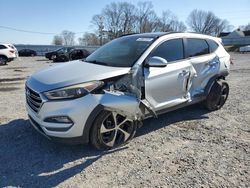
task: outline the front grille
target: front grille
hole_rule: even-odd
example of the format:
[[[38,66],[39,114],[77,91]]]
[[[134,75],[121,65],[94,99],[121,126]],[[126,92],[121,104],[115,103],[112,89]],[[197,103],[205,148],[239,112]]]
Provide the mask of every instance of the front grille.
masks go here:
[[[39,94],[27,87],[26,88],[26,99],[27,103],[30,107],[30,108],[36,112],[38,112],[42,104],[42,100]]]

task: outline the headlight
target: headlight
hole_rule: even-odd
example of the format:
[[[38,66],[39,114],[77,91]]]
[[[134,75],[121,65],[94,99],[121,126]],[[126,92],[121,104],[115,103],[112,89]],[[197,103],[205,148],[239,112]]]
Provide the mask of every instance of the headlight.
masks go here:
[[[51,100],[68,99],[72,99],[81,97],[86,95],[90,92],[102,86],[103,84],[103,82],[99,81],[91,81],[93,82],[82,83],[84,84],[79,84],[63,88],[50,91],[44,93],[44,94],[47,98]]]

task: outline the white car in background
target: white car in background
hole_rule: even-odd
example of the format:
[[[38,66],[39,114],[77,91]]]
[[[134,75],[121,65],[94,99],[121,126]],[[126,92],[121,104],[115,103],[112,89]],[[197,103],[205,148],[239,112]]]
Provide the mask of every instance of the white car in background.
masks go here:
[[[250,45],[248,45],[246,46],[240,47],[239,50],[240,53],[245,53],[250,52]]]
[[[11,44],[0,44],[0,64],[7,64],[7,62],[9,62],[13,60],[18,57],[18,52],[16,48]]]

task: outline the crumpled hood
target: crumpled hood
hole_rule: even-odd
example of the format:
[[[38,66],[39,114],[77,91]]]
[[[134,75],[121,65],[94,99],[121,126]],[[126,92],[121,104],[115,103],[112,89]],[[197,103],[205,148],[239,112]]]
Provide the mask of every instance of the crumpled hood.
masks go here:
[[[101,80],[129,73],[131,68],[127,67],[113,67],[94,64],[88,63],[80,60],[64,63],[60,65],[56,65],[37,72],[32,75],[27,81],[27,86],[37,92],[42,92],[63,87],[81,83],[96,80]]]

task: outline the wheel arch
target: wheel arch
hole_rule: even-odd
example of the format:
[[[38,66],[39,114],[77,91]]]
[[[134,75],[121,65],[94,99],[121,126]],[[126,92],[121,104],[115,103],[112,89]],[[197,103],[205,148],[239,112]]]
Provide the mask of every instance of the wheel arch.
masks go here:
[[[0,58],[1,57],[7,58],[5,59],[8,60],[8,57],[6,55],[0,54]]]
[[[111,111],[115,111],[120,114],[130,118],[130,119],[134,121],[139,120],[143,117],[143,115],[139,107],[139,102],[136,98],[136,97],[128,95],[117,95],[116,93],[108,92],[110,93],[105,93],[99,100],[99,104],[94,108],[87,119],[83,130],[83,134],[84,142],[89,142],[90,140],[90,134],[92,126],[95,120],[100,113],[104,110]]]
[[[10,60],[6,55],[0,54],[0,59],[2,57],[4,59],[6,60],[3,60],[3,64],[7,64]]]
[[[214,75],[212,78],[211,77],[207,84],[204,91],[205,91],[204,93],[206,97],[208,95],[211,89],[213,84],[216,80],[221,80],[219,79],[225,80],[225,77],[230,73],[226,72],[223,72],[219,74]]]
[[[83,132],[83,136],[82,134],[83,139],[83,143],[89,143],[90,139],[90,134],[92,126],[95,120],[100,113],[100,112],[104,110],[104,106],[100,104],[96,106],[92,111],[87,119],[87,120],[84,127]]]

